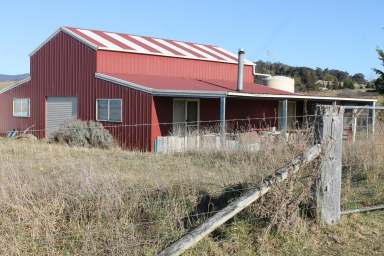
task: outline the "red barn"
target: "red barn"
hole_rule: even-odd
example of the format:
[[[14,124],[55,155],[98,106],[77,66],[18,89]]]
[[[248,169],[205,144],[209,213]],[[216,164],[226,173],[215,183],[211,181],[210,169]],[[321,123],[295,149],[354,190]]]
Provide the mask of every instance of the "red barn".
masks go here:
[[[238,70],[238,56],[217,46],[140,36],[67,27],[61,27],[30,55],[30,74],[29,78],[0,91],[0,132],[4,134],[11,130],[23,130],[30,127],[39,138],[47,137],[60,127],[67,119],[96,120],[102,122],[124,148],[154,151],[155,138],[170,134],[175,127],[180,128],[177,124],[185,123],[190,126],[201,126],[223,120],[258,120],[265,117],[278,117],[279,113],[296,115],[303,114],[308,105],[318,102],[339,102],[372,104],[375,100],[305,96],[260,85],[254,83],[254,64],[248,61],[244,62],[243,89],[237,88]],[[278,126],[276,118],[268,119],[271,126]]]

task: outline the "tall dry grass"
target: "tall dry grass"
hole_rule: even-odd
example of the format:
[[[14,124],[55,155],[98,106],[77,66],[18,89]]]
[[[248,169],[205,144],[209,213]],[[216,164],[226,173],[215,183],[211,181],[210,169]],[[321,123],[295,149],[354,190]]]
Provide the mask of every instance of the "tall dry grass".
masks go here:
[[[369,130],[368,136],[366,131],[357,134],[357,138],[356,142],[349,141],[345,141],[343,147],[343,166],[342,189],[342,209],[351,209],[376,205],[384,203],[384,127],[384,123],[380,121],[376,126],[376,131],[374,136]]]
[[[40,142],[0,139],[0,254],[5,255],[153,255],[200,223],[207,217],[247,190],[260,180],[304,150],[309,142],[302,136],[294,136],[288,141],[277,138],[271,146],[257,152],[237,151],[193,152],[178,154],[157,155],[149,153],[129,152],[118,149],[107,150],[71,147]],[[271,219],[274,215],[265,214],[266,199],[260,207],[264,207],[264,216],[258,215],[262,208],[250,208],[239,220],[251,221],[250,215],[260,220]],[[203,243],[206,251],[214,250],[210,254],[215,255],[216,242]],[[238,249],[231,248],[216,250],[220,254],[226,254]],[[280,198],[271,196],[270,200],[275,202]],[[195,255],[200,253],[192,250],[188,253]],[[286,204],[284,209],[289,209],[293,205]],[[288,212],[280,210],[280,217]],[[280,193],[287,194],[285,188]],[[290,195],[294,194],[291,186]]]

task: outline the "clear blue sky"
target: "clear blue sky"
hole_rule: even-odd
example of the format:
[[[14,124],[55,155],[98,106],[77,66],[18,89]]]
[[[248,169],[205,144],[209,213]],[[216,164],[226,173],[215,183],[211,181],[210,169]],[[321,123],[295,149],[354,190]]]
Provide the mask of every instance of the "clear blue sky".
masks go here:
[[[235,52],[240,46],[246,50],[247,58],[251,60],[266,60],[301,66],[337,68],[351,73],[362,72],[372,80],[375,76],[371,69],[380,65],[375,52],[375,47],[384,47],[384,0],[305,0],[231,1],[227,0],[215,1],[201,0],[185,1],[168,0],[150,1],[120,1],[116,0],[98,1],[78,0],[34,1],[19,0],[15,1],[1,1],[0,48],[0,73],[12,74],[29,72],[29,59],[28,54],[60,26],[72,26],[162,37],[196,42],[217,44]]]

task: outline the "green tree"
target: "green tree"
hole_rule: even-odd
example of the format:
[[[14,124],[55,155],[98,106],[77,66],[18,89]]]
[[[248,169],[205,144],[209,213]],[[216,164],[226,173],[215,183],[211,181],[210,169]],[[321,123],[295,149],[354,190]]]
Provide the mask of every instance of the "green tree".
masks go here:
[[[338,85],[338,83],[337,78],[333,75],[329,73],[327,73],[325,74],[323,79],[328,82],[328,84],[327,88],[330,89],[337,89]]]
[[[360,73],[357,73],[353,75],[352,78],[353,81],[359,84],[366,84],[367,82],[365,78],[364,74]]]
[[[350,79],[345,79],[343,82],[343,88],[352,89],[354,89],[354,82]]]
[[[375,82],[375,86],[378,91],[382,93],[384,92],[384,71],[383,71],[379,69],[373,69],[379,77],[377,78]],[[384,66],[384,51],[382,49],[378,49],[376,50],[379,56],[379,60],[381,61],[383,66]]]

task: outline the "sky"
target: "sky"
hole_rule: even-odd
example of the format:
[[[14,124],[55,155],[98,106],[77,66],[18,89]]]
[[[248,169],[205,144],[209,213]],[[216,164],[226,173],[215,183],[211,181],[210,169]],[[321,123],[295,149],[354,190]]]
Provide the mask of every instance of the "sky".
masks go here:
[[[378,46],[384,48],[384,0],[279,0],[256,0],[252,1],[208,0],[203,1],[163,0],[120,1],[116,0],[99,1],[77,0],[53,0],[15,1],[2,1],[0,20],[0,73],[5,74],[29,73],[29,54],[55,31],[61,26],[69,26],[151,36],[218,45],[234,52],[239,48],[245,48],[247,58],[253,61],[260,60],[285,63],[289,65],[339,69],[352,73],[364,73],[368,79],[374,79],[375,75],[371,68],[381,66],[375,50]]]

